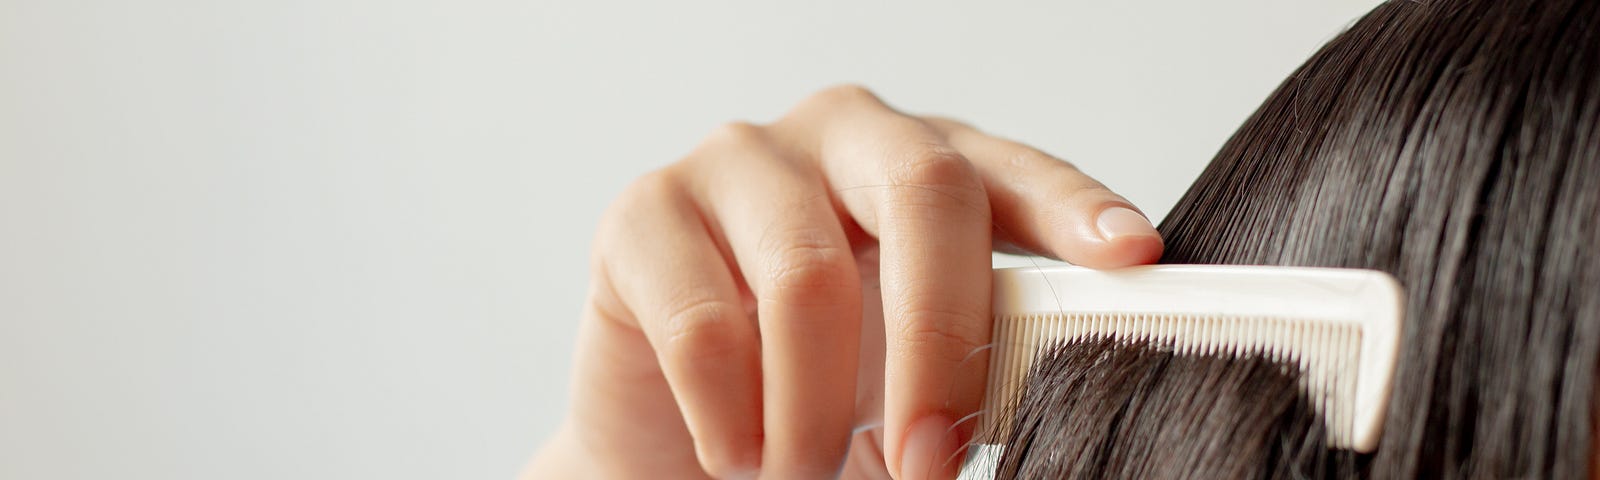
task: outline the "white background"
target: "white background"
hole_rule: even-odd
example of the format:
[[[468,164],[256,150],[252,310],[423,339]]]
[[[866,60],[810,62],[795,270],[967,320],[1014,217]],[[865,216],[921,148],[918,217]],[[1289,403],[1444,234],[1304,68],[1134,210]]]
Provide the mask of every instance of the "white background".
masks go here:
[[[588,242],[599,211],[633,176],[675,160],[721,121],[769,121],[811,91],[839,82],[865,83],[901,109],[959,117],[1072,160],[1158,217],[1167,210],[1233,129],[1311,51],[1376,2],[1370,0],[928,2],[924,1],[658,2],[66,0],[0,0],[0,479],[368,479],[508,478],[560,420],[574,328],[584,291]]]

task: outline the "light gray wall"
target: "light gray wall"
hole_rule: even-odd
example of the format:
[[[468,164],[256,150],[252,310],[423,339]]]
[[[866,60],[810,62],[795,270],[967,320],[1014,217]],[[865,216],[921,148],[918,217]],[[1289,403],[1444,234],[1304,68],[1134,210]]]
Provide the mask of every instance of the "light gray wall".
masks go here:
[[[572,337],[586,278],[586,250],[597,213],[632,176],[674,160],[720,121],[772,119],[810,91],[838,82],[863,82],[903,109],[956,116],[1071,159],[1158,216],[1166,211],[1227,135],[1296,64],[1375,0],[1158,2],[694,1],[585,2],[285,0],[246,2],[205,0],[0,0],[0,479],[507,478],[561,418]]]

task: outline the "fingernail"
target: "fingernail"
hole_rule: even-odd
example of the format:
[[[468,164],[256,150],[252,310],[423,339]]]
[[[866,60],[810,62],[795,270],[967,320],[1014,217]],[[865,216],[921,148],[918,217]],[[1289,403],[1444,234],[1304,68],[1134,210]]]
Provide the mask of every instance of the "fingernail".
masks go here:
[[[952,422],[942,416],[932,415],[920,420],[907,430],[908,437],[900,461],[900,480],[942,480],[954,478],[959,459],[951,459],[959,445],[959,440],[952,428]]]
[[[1142,215],[1130,209],[1122,207],[1113,207],[1100,212],[1096,224],[1103,238],[1107,241],[1113,241],[1121,237],[1150,236],[1160,236],[1151,222]]]

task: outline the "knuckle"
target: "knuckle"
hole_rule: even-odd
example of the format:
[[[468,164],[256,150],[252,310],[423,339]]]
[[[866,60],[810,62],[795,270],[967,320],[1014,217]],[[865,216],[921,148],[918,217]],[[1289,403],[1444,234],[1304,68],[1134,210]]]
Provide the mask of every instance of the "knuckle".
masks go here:
[[[949,187],[965,189],[980,188],[976,175],[976,171],[967,159],[951,147],[940,145],[928,145],[915,149],[915,153],[906,156],[894,165],[889,177],[897,183],[933,187]]]
[[[846,246],[832,244],[813,238],[794,242],[773,250],[769,263],[768,275],[771,291],[767,299],[788,303],[815,303],[832,301],[841,293],[854,292],[857,288],[854,284],[854,255]]]
[[[608,324],[622,326],[637,330],[638,325],[628,311],[625,301],[618,295],[610,277],[609,269],[602,255],[597,254],[592,257],[592,276],[593,280],[585,306],[593,312],[593,316],[585,315],[585,319],[592,318]]]
[[[990,322],[988,317],[963,311],[923,307],[905,311],[895,333],[902,347],[903,354],[921,357],[931,357],[940,361],[954,363],[963,360],[971,353],[985,344]]]
[[[641,205],[659,205],[663,199],[676,195],[681,187],[680,182],[671,169],[660,169],[644,174],[637,178],[625,188],[614,205],[619,208],[627,208]]]
[[[672,199],[678,195],[682,187],[681,182],[670,169],[660,169],[642,175],[630,183],[612,202],[605,210],[600,217],[595,238],[595,249],[597,253],[607,251],[634,238],[630,230],[635,228],[632,219],[674,205]]]
[[[940,115],[925,115],[920,117],[925,122],[950,129],[967,130],[977,131],[977,129],[970,124],[956,118]]]
[[[1126,200],[1096,181],[1086,179],[1085,181],[1069,185],[1063,185],[1057,194],[1055,195],[1064,206],[1075,209],[1091,209],[1107,203],[1126,203]]]
[[[686,304],[666,317],[663,338],[657,348],[664,362],[671,365],[693,369],[700,365],[716,365],[738,360],[737,357],[746,346],[741,344],[735,328],[743,311],[735,304],[718,300],[702,300]]]
[[[764,128],[749,122],[739,121],[733,121],[719,125],[708,134],[702,142],[702,146],[716,148],[729,148],[742,149],[763,147],[767,145],[767,135]]]
[[[879,97],[869,89],[859,84],[838,84],[818,91],[803,103],[827,106],[856,105],[870,105],[881,104]]]

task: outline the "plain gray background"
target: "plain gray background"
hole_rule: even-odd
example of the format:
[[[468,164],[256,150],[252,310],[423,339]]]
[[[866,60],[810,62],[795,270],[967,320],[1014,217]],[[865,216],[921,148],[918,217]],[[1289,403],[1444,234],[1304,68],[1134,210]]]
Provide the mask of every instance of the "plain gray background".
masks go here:
[[[920,1],[664,2],[61,0],[0,0],[0,479],[509,478],[561,419],[572,339],[585,284],[588,243],[598,213],[633,176],[676,160],[719,122],[771,120],[809,92],[840,82],[864,83],[904,110],[958,117],[1072,160],[1158,217],[1166,212],[1225,138],[1290,70],[1376,0],[925,2]]]

